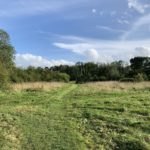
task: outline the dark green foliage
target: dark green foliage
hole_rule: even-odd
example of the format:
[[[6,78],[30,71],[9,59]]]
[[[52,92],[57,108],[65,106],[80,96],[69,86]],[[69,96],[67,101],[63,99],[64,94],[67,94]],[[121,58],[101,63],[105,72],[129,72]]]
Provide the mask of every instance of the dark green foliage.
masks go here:
[[[26,69],[19,68],[15,68],[14,67],[13,72],[10,77],[11,81],[16,83],[25,82],[30,82],[45,81],[47,82],[56,81],[69,82],[70,78],[66,73],[61,73],[57,71],[51,71],[49,68],[45,67],[47,68],[42,68],[38,67],[40,68],[31,67],[31,66]]]
[[[121,61],[117,61],[119,62],[114,62],[110,64],[96,64],[92,62],[85,63],[79,62],[75,64],[77,65],[71,66],[57,66],[51,67],[51,70],[56,71],[58,71],[69,74],[70,76],[70,80],[72,81],[76,81],[76,83],[81,83],[93,81],[99,81],[114,80],[118,80],[123,77],[127,75],[129,71],[128,72],[129,68],[128,67],[123,65],[124,63]]]
[[[70,75],[70,80],[72,81],[76,81],[76,83],[83,83],[93,81],[120,81],[124,82],[123,81],[127,82],[140,81],[150,80],[150,58],[148,57],[136,57],[132,59],[131,60],[131,65],[127,65],[125,62],[121,61],[116,61],[109,64],[96,64],[91,62],[87,63],[78,62],[76,65],[72,66],[56,66],[49,68],[53,71],[58,71],[64,73],[66,73]]]
[[[131,72],[132,75],[138,75],[136,74],[141,73],[145,75],[143,76],[149,77],[150,73],[150,57],[136,57],[130,60],[131,66],[132,71]]]
[[[130,140],[121,138],[121,140],[119,137],[118,139],[113,142],[116,142],[116,146],[115,150],[148,150],[148,146],[147,148],[146,145],[139,141],[135,140]]]

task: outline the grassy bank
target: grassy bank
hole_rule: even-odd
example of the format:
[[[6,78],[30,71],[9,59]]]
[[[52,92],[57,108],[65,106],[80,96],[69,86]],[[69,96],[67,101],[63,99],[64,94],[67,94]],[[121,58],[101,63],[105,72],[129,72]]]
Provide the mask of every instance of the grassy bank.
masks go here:
[[[25,85],[13,85],[15,90],[10,92],[0,92],[0,146],[2,150],[27,150],[39,150],[43,149],[46,150],[50,149],[67,150],[98,149],[103,150],[146,150],[150,149],[150,83],[146,82],[142,83],[129,83],[107,82],[101,82],[99,83],[90,83],[81,85],[71,84],[63,84],[57,83],[49,85],[45,84],[38,84],[33,86],[33,84]]]

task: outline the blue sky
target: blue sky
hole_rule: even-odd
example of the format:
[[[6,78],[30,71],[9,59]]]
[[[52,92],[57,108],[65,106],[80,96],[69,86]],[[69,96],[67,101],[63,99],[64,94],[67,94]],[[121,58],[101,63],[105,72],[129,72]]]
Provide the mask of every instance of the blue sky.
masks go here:
[[[130,58],[136,56],[150,56],[150,0],[74,0],[76,1],[65,0],[0,0],[0,28],[6,30],[10,35],[12,44],[16,50],[16,65],[25,67],[30,65],[37,66],[50,66],[62,64],[67,64],[71,65],[79,61],[88,62],[86,61],[101,62],[110,62],[121,59],[128,62]]]

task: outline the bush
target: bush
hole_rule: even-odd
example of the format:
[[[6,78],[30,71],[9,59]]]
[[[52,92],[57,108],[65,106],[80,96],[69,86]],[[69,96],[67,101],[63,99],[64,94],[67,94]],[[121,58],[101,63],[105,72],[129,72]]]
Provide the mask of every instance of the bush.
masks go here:
[[[70,78],[70,76],[68,74],[64,73],[58,73],[58,77],[57,81],[69,82]]]
[[[146,75],[142,73],[138,73],[138,74],[134,76],[135,81],[139,81],[138,82],[147,80],[147,76]]]
[[[148,147],[143,143],[139,141],[135,140],[123,139],[122,137],[120,138],[119,138],[115,140],[116,146],[114,149],[117,150],[148,150]]]

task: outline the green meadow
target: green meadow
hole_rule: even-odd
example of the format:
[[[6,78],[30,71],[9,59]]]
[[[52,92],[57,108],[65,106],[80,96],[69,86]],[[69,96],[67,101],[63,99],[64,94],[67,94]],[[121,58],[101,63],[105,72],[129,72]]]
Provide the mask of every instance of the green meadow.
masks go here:
[[[139,84],[134,83],[125,83],[121,85],[121,83],[105,83],[99,83],[77,84],[71,83],[63,84],[59,87],[52,88],[49,90],[43,90],[39,88],[35,89],[30,88],[16,91],[11,90],[11,91],[0,92],[0,149],[3,150],[149,150],[150,148],[150,83],[143,83],[141,87],[139,82]]]

